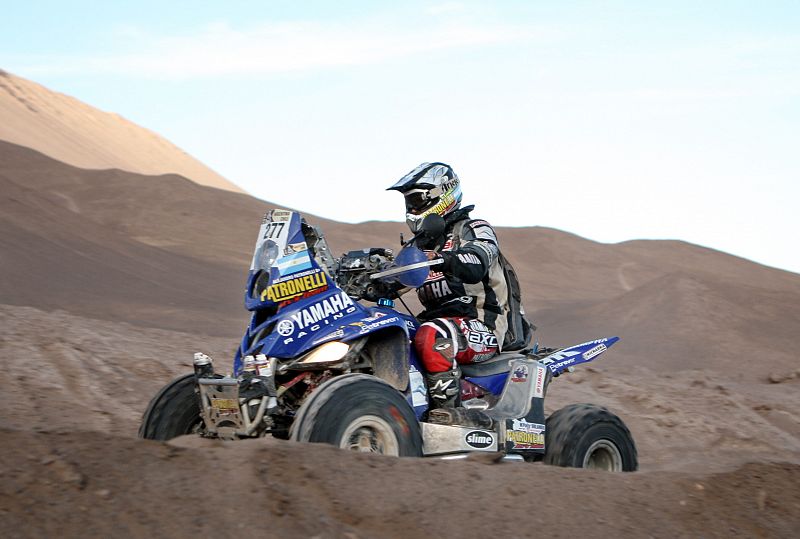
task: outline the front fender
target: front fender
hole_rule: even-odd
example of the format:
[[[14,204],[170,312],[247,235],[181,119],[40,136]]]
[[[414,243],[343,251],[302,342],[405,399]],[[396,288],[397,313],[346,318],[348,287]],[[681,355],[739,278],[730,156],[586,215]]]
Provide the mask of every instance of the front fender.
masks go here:
[[[372,364],[374,375],[385,381],[398,391],[405,391],[409,384],[409,339],[405,329],[397,326],[390,326],[385,329],[370,334],[367,342],[361,354]]]

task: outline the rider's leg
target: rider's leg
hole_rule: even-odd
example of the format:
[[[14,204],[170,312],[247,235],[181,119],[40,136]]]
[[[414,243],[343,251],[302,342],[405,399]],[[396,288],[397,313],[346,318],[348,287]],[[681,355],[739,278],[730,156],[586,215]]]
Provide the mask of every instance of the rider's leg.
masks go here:
[[[479,320],[460,318],[438,318],[425,323],[418,330],[414,342],[417,353],[427,372],[427,379],[432,408],[455,407],[460,406],[460,380],[461,372],[457,365],[474,363],[487,360],[497,354],[498,350],[496,338],[491,330]]]
[[[455,407],[460,405],[460,377],[461,373],[456,360],[456,356],[459,350],[461,333],[456,325],[449,319],[435,319],[421,325],[415,336],[414,343],[417,354],[425,368],[431,408]]]

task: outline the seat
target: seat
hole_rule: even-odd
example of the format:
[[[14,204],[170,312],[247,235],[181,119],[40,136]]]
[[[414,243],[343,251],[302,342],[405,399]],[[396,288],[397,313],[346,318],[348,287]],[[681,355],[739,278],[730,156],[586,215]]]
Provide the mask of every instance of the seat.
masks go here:
[[[464,375],[470,377],[481,377],[510,372],[509,361],[516,359],[525,358],[526,356],[517,352],[504,352],[486,361],[480,363],[460,365],[461,370]]]

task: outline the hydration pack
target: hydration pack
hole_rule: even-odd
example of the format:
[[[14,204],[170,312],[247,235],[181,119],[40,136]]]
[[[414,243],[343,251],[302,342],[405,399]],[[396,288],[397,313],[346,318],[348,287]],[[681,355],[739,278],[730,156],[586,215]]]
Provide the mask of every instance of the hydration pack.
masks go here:
[[[528,347],[535,327],[526,318],[521,296],[521,287],[516,272],[510,263],[500,251],[499,259],[506,280],[508,291],[508,328],[506,332],[502,349],[504,351],[515,351],[524,349]]]
[[[521,287],[516,272],[511,264],[498,248],[499,256],[499,262],[502,268],[508,291],[507,303],[508,309],[507,317],[508,327],[503,342],[502,351],[515,351],[522,350],[528,347],[536,327],[525,318],[525,312],[522,303]],[[468,220],[464,219],[456,224],[453,229],[453,241],[456,246],[460,245],[461,233]]]

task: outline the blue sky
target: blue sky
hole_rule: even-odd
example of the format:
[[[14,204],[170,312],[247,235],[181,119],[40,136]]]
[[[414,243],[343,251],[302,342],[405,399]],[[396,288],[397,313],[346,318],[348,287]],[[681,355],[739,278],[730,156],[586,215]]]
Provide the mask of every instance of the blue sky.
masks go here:
[[[642,238],[682,239],[800,273],[798,198],[800,194],[800,6],[798,2],[613,2],[466,1],[412,2],[139,2],[127,4],[102,2],[33,2],[5,5],[0,26],[0,67],[122,116],[161,134],[254,195],[341,221],[403,220],[401,199],[383,190],[422,161],[448,161],[461,176],[466,202],[477,204],[476,215],[502,226],[544,225],[607,243]]]

